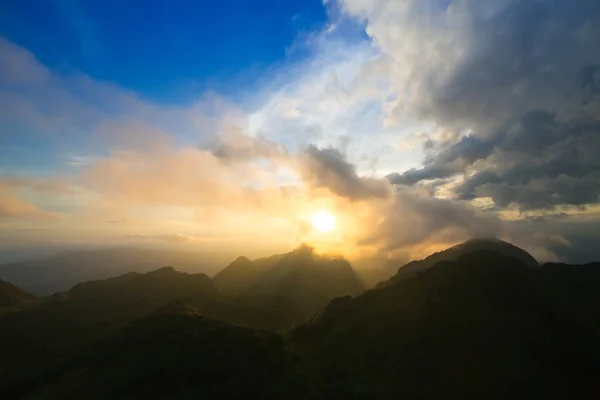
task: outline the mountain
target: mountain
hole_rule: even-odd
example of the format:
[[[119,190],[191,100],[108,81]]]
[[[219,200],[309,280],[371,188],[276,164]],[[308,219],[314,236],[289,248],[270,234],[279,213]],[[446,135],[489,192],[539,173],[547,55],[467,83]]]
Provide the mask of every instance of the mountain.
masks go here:
[[[365,286],[359,278],[348,261],[342,258],[316,254],[310,247],[303,246],[287,254],[251,261],[243,257],[237,259],[225,269],[216,275],[214,279],[216,286],[224,293],[240,299],[245,303],[257,298],[270,299],[274,302],[291,302],[300,312],[303,318],[307,318],[317,313],[335,297],[360,294],[365,290]]]
[[[0,310],[5,309],[17,307],[33,302],[35,299],[34,295],[25,291],[10,283],[2,280],[0,280]]]
[[[130,273],[119,277],[76,285],[71,290],[41,299],[17,311],[0,316],[0,399],[124,398],[223,398],[384,400],[401,398],[572,399],[595,399],[600,397],[600,263],[578,266],[562,264],[533,265],[523,251],[500,244],[493,250],[469,246],[455,258],[442,260],[419,271],[363,292],[349,263],[340,258],[322,256],[305,247],[270,259],[259,278],[239,295],[222,295],[207,275],[182,273],[167,267],[145,274]],[[229,278],[239,269],[256,267],[255,262],[238,258]],[[269,327],[272,332],[238,325]]]
[[[397,272],[398,266],[385,265],[383,268],[357,268],[355,271],[361,281],[367,289],[373,288],[379,283],[387,280]]]
[[[350,393],[357,398],[384,399],[407,398],[435,399],[444,397],[501,399],[514,398],[597,398],[600,393],[597,385],[600,369],[600,269],[593,267],[534,268],[518,259],[488,249],[463,253],[455,260],[441,261],[419,273],[393,282],[354,298],[336,299],[316,318],[290,332],[290,338],[296,347],[318,370],[320,376],[341,392]]]
[[[163,249],[114,248],[114,249],[85,250],[61,253],[50,257],[8,264],[0,264],[0,278],[10,282],[30,292],[40,295],[49,295],[57,292],[69,290],[72,286],[78,283],[118,276],[128,272],[146,273],[165,265],[175,265],[178,270],[190,273],[205,273],[211,275],[227,262],[229,256],[214,253],[200,253]]]
[[[222,297],[219,302],[215,303],[205,314],[211,317],[237,325],[248,327],[265,329],[272,331],[278,331],[295,326],[302,322],[306,319],[300,306],[292,299],[285,296],[252,295],[232,298],[228,297]]]
[[[213,278],[214,283],[221,293],[236,296],[246,294],[253,286],[259,282],[266,273],[277,265],[277,263],[286,255],[277,255],[252,261],[247,258],[242,256],[238,258],[224,269],[217,273]]]
[[[178,272],[169,266],[146,274],[130,273],[119,277],[79,284],[70,290],[39,301],[35,306],[28,307],[19,312],[8,314],[0,317],[0,371],[3,371],[5,382],[19,381],[25,376],[35,375],[63,359],[71,357],[110,334],[123,325],[143,316],[166,303],[173,301],[184,301],[202,309],[209,309],[217,301],[219,295],[210,278],[203,274],[190,275]],[[2,374],[0,374],[0,389],[2,386]]]
[[[405,265],[401,265],[397,260],[391,260],[386,268],[397,268],[397,273],[387,282],[383,282],[379,285],[384,286],[393,282],[404,279],[421,272],[442,261],[451,261],[456,260],[463,255],[479,251],[487,250],[520,260],[524,264],[531,268],[539,268],[538,262],[530,255],[522,249],[507,242],[494,238],[490,239],[472,239],[447,249],[441,252],[434,253],[423,260],[417,261],[413,261]]]
[[[250,398],[263,399],[310,399],[310,379],[304,378],[300,363],[287,350],[287,345],[283,338],[273,333],[238,327],[204,317],[191,306],[183,304],[171,304],[127,325],[92,349],[78,356],[58,373],[36,382],[13,388],[10,395],[49,399],[121,399],[140,398],[163,399],[218,399]]]

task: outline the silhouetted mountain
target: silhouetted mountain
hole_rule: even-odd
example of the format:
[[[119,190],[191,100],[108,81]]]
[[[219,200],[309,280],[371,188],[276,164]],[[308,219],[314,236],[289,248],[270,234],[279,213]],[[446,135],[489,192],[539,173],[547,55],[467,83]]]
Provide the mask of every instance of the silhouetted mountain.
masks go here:
[[[202,309],[209,308],[217,301],[218,293],[209,277],[203,274],[190,275],[178,272],[169,266],[146,274],[131,273],[115,278],[89,282],[77,285],[67,292],[59,293],[17,313],[12,313],[0,318],[0,370],[4,371],[5,379],[18,381],[25,375],[34,375],[63,358],[72,356],[113,332],[120,326],[144,315],[168,302],[175,301],[185,301]]]
[[[305,245],[289,253],[258,260],[252,262],[242,256],[214,277],[217,287],[225,293],[243,299],[244,304],[254,298],[263,298],[265,305],[269,303],[268,298],[277,303],[284,299],[292,303],[304,319],[317,313],[333,298],[343,296],[360,294],[365,290],[365,286],[359,279],[349,263],[343,258],[318,255],[310,248]]]
[[[0,311],[4,308],[12,308],[19,307],[23,305],[28,304],[35,300],[35,296],[33,294],[29,293],[6,281],[0,280]]]
[[[261,280],[266,273],[277,265],[277,263],[286,255],[276,255],[266,258],[259,259],[252,261],[245,257],[239,257],[224,269],[216,274],[213,278],[214,283],[221,293],[229,295],[237,296],[246,294],[251,288]]]
[[[49,295],[56,292],[68,290],[75,284],[88,281],[118,276],[130,272],[146,273],[166,265],[172,265],[181,271],[192,273],[205,273],[211,275],[227,262],[230,256],[220,254],[200,253],[163,249],[135,249],[121,248],[119,249],[107,249],[66,252],[51,257],[40,259],[9,264],[0,264],[0,278],[8,281],[28,291],[41,295]]]
[[[386,264],[384,268],[356,268],[355,271],[357,275],[365,287],[365,288],[369,289],[374,287],[378,284],[386,280],[387,280],[397,272],[398,268],[397,266],[393,267],[394,266],[389,267]]]
[[[457,260],[440,262],[422,272],[367,292],[356,298],[336,299],[315,319],[291,332],[292,341],[318,369],[321,376],[342,392],[349,392],[361,398],[383,399],[414,398],[597,398],[600,365],[600,270],[594,267],[532,268],[518,259],[487,250],[463,253]]]
[[[383,282],[379,285],[383,286],[396,281],[401,280],[421,272],[442,261],[451,261],[456,260],[463,255],[472,253],[477,251],[488,250],[510,257],[516,258],[529,267],[534,268],[538,268],[539,264],[533,257],[523,250],[507,242],[494,238],[490,239],[472,239],[460,244],[447,249],[441,252],[435,253],[420,261],[413,261],[404,265],[395,260],[391,260],[388,264],[387,268],[397,268],[397,273],[387,282]]]
[[[231,293],[223,299],[208,276],[182,274],[169,267],[141,275],[134,273],[111,279],[84,283],[0,318],[0,398],[62,399],[77,398],[165,398],[362,399],[384,400],[401,398],[572,399],[599,398],[600,362],[600,263],[581,266],[548,263],[539,268],[524,251],[498,242],[492,251],[479,241],[440,253],[452,257],[358,295],[363,288],[346,260],[316,255],[307,247],[262,261],[265,267],[240,257],[220,279]],[[250,268],[263,271],[250,287],[244,290],[236,279]],[[231,325],[212,317],[241,325],[264,326],[274,329],[296,326],[279,334]],[[298,323],[334,297],[346,294],[329,302],[322,312],[305,323]]]
[[[299,305],[293,300],[285,296],[272,296],[251,295],[232,298],[223,298],[206,311],[208,316],[235,324],[243,326],[277,331],[297,325],[305,320],[305,318]]]
[[[58,374],[48,381],[40,380],[30,393],[31,386],[14,387],[12,395],[23,391],[32,397],[39,396],[46,399],[131,399],[135,398],[164,399],[198,398],[203,399],[305,399],[310,397],[310,380],[303,376],[299,363],[287,352],[285,340],[276,334],[233,326],[204,317],[191,306],[172,304],[128,325],[89,351],[76,358]]]

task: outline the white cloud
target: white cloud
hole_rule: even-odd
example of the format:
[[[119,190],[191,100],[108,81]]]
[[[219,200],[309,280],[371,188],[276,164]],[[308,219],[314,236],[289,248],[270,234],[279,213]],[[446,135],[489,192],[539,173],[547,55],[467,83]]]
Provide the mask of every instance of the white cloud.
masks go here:
[[[238,104],[213,93],[205,94],[188,106],[165,106],[144,100],[135,93],[111,83],[97,81],[79,72],[64,73],[48,70],[30,52],[3,40],[0,52],[8,62],[0,62],[0,106],[3,120],[68,139],[79,151],[70,153],[69,164],[79,174],[71,180],[80,198],[89,202],[87,211],[74,212],[67,227],[78,230],[77,221],[90,221],[90,229],[102,221],[102,234],[126,236],[124,224],[109,224],[105,221],[140,220],[139,233],[131,237],[184,243],[205,237],[205,231],[197,233],[198,226],[215,226],[224,234],[238,233],[248,239],[257,225],[274,236],[300,238],[303,232],[302,217],[314,204],[331,204],[366,231],[349,233],[346,239],[358,243],[360,239],[381,249],[409,251],[421,241],[429,249],[436,241],[447,243],[480,233],[502,232],[502,225],[492,211],[484,212],[463,202],[430,198],[432,194],[445,192],[450,199],[454,183],[442,182],[421,186],[388,199],[363,200],[353,205],[335,196],[328,184],[318,188],[302,175],[302,155],[310,145],[338,148],[340,156],[357,168],[349,175],[355,183],[368,182],[388,193],[392,189],[382,178],[388,174],[422,167],[423,160],[435,158],[446,145],[456,143],[462,137],[487,136],[519,110],[541,107],[566,110],[564,97],[568,74],[576,70],[576,60],[598,61],[581,50],[596,43],[589,38],[595,27],[586,25],[576,33],[540,28],[540,43],[549,43],[563,35],[580,43],[553,64],[541,63],[556,57],[553,48],[542,48],[540,58],[529,60],[531,69],[524,68],[511,46],[487,49],[499,33],[486,29],[487,23],[501,30],[510,26],[503,17],[519,1],[507,0],[490,1],[343,0],[324,2],[328,7],[337,7],[365,24],[371,40],[347,41],[339,36],[343,14],[323,31],[309,35],[312,57],[303,63],[280,68]],[[279,185],[295,185],[293,197]],[[540,239],[533,245],[544,250],[549,241]],[[565,51],[565,40],[556,41],[558,50]],[[435,210],[440,210],[439,221],[431,218]],[[556,76],[555,86],[545,84]],[[493,210],[489,201],[480,203]],[[459,159],[461,168],[469,164]],[[555,75],[554,70],[569,71]]]

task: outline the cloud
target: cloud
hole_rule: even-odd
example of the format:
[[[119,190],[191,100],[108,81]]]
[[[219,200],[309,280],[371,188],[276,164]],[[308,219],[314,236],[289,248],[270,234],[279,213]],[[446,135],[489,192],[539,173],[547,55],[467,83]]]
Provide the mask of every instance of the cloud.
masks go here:
[[[19,185],[14,182],[0,182],[0,220],[8,218],[15,219],[21,219],[28,218],[39,219],[54,218],[59,215],[42,210],[32,203],[22,198],[17,193],[18,187]]]
[[[355,166],[347,162],[342,154],[339,150],[332,148],[319,149],[318,147],[310,145],[306,151],[304,159],[302,161],[303,177],[311,185],[316,188],[327,188],[337,195],[352,200],[363,200],[373,198],[388,198],[391,194],[391,188],[385,180],[375,178],[361,177],[357,174]]]
[[[384,252],[401,249],[408,250],[412,247],[429,243],[456,243],[474,237],[488,237],[503,234],[503,224],[494,214],[483,211],[464,202],[419,196],[409,191],[399,191],[392,202],[380,215],[379,222],[360,242],[364,245],[375,245]]]
[[[44,83],[50,78],[50,71],[45,67],[37,62],[35,57],[32,53],[25,49],[16,45],[0,36],[0,55],[2,55],[2,62],[0,62],[0,82],[13,86],[14,85],[36,86]]]
[[[341,0],[336,3],[352,16],[366,22],[366,30],[382,53],[393,65],[389,70],[390,87],[396,94],[388,108],[392,121],[408,117],[430,120],[439,127],[455,134],[431,144],[423,167],[389,174],[393,184],[412,185],[425,180],[443,179],[464,176],[464,183],[455,187],[457,199],[491,197],[499,207],[515,206],[521,209],[550,208],[560,205],[580,205],[598,202],[600,166],[591,149],[600,149],[598,117],[600,110],[598,91],[600,56],[596,50],[600,45],[600,5],[595,1],[551,2],[519,0],[482,1],[456,0],[443,4],[435,2],[380,0]]]
[[[249,136],[243,129],[238,126],[229,126],[215,139],[214,143],[208,143],[206,146],[211,152],[215,156],[224,161],[232,162],[239,161],[244,161],[260,159],[279,159],[285,157],[288,153],[287,149],[281,144],[260,136],[256,137]]]
[[[505,223],[510,240],[518,244],[531,253],[539,260],[543,262],[550,261],[565,261],[571,263],[586,263],[600,259],[600,251],[597,244],[600,239],[600,215],[597,210],[593,212],[581,210],[579,214],[571,215],[558,214],[546,216],[542,218],[534,218],[523,220],[510,221]]]
[[[140,205],[184,207],[193,210],[208,208],[250,209],[254,207],[266,208],[274,205],[281,196],[270,168],[261,165],[259,161],[252,160],[234,165],[228,165],[209,151],[191,147],[162,148],[158,151],[136,150],[121,150],[115,149],[109,157],[100,158],[81,171],[80,183],[90,190],[101,195],[103,199],[124,207]]]
[[[93,235],[200,245],[202,237],[236,235],[237,245],[265,234],[266,240],[303,241],[311,233],[306,216],[323,207],[339,214],[342,242],[358,251],[419,256],[473,236],[507,235],[545,257],[573,257],[558,237],[578,248],[577,229],[590,233],[587,224],[555,224],[546,238],[536,233],[548,228],[525,221],[515,225],[502,221],[504,209],[532,210],[582,206],[598,202],[598,69],[598,5],[596,1],[550,2],[519,0],[447,1],[343,0],[327,2],[363,23],[371,40],[342,38],[343,21],[330,21],[340,29],[310,36],[310,56],[298,64],[275,70],[260,85],[242,93],[237,104],[216,94],[204,94],[191,104],[174,106],[152,103],[117,85],[96,80],[77,71],[51,71],[26,50],[3,39],[0,43],[0,112],[15,140],[22,131],[48,135],[68,151],[72,165],[66,178],[71,194],[34,189],[46,179],[9,191],[4,214],[39,215],[31,209],[65,209],[69,217],[59,227],[65,236]],[[143,233],[127,236],[128,224],[105,221],[136,221],[135,229]],[[494,202],[485,212],[471,205],[484,200]],[[76,195],[82,206],[71,210],[70,197]],[[57,171],[51,165],[44,175]]]
[[[311,144],[303,153],[287,152],[285,158],[278,152],[255,152],[228,153],[227,162],[210,151],[194,148],[178,148],[164,149],[159,153],[148,151],[115,152],[111,157],[98,160],[85,171],[81,182],[103,199],[119,206],[122,212],[128,208],[151,207],[156,211],[149,219],[159,215],[164,207],[176,207],[191,211],[196,215],[190,221],[206,222],[212,227],[207,237],[235,233],[240,241],[245,234],[256,235],[257,225],[265,232],[287,237],[294,242],[307,242],[323,248],[325,239],[314,235],[307,221],[312,212],[323,207],[330,208],[338,215],[341,227],[339,247],[352,254],[388,254],[400,250],[412,255],[411,247],[425,243],[455,243],[473,236],[492,235],[502,231],[502,225],[496,216],[482,211],[464,202],[430,198],[412,190],[405,190],[395,194],[392,186],[386,179],[361,175],[339,150],[332,148],[321,149]],[[276,172],[264,160],[270,160],[278,167],[286,167],[297,174],[294,186],[280,186]],[[166,236],[137,234],[129,237],[184,243],[195,240],[188,235]],[[338,249],[336,243],[325,243],[326,249]],[[210,214],[213,221],[207,222],[205,212]]]
[[[392,183],[411,185],[422,180],[444,178],[472,170],[454,190],[458,199],[471,200],[477,197],[491,197],[499,207],[507,207],[514,203],[522,210],[552,207],[565,204],[578,206],[598,202],[600,193],[600,162],[595,155],[595,149],[600,148],[600,123],[592,119],[563,122],[557,121],[555,114],[542,111],[532,111],[527,114],[507,132],[488,139],[465,137],[455,144],[443,149],[423,168],[389,176]]]
[[[2,191],[0,194],[0,217],[16,218],[37,216],[40,214],[40,210],[36,206],[8,193]]]
[[[155,240],[168,242],[173,243],[181,243],[204,242],[209,242],[214,240],[214,238],[210,238],[200,237],[178,233],[174,233],[170,234],[128,234],[127,237],[130,238],[144,240]]]

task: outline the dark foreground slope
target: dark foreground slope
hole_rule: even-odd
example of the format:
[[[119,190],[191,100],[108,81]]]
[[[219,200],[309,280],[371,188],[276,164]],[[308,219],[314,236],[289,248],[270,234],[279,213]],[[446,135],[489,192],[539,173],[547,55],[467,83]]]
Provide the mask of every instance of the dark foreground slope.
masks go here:
[[[202,309],[211,307],[217,299],[218,293],[209,277],[203,274],[191,275],[180,273],[168,267],[145,274],[133,273],[105,280],[89,282],[77,285],[70,290],[45,299],[21,311],[8,314],[0,317],[0,388],[34,376],[56,366],[59,361],[70,358],[110,334],[123,325],[143,316],[168,302],[179,300],[188,302]]]
[[[333,298],[350,295],[358,295],[364,291],[365,287],[348,261],[342,258],[315,254],[310,247],[300,247],[292,252],[254,261],[241,257],[215,276],[214,280],[218,289],[232,300],[229,305],[221,310],[219,315],[224,319],[241,324],[277,330],[294,326],[321,311]]]
[[[488,251],[517,259],[529,268],[539,268],[538,262],[527,252],[512,244],[495,238],[489,239],[472,239],[452,247],[440,252],[435,253],[422,260],[417,260],[404,264],[396,260],[391,260],[386,267],[388,269],[395,268],[397,271],[394,276],[387,281],[379,283],[378,287],[382,287],[387,285],[413,276],[426,270],[436,264],[443,261],[454,261],[465,255],[481,251]]]
[[[334,300],[319,317],[291,332],[291,340],[319,370],[319,375],[336,387],[356,395],[377,399],[416,398],[598,398],[600,378],[600,296],[597,288],[600,283],[600,270],[582,267],[582,269],[545,270],[529,268],[519,260],[489,251],[467,253],[455,261],[444,261],[419,274],[358,297]]]
[[[0,264],[0,279],[6,280],[28,291],[41,296],[47,295],[68,290],[76,284],[92,280],[104,279],[119,276],[125,273],[133,272],[144,273],[152,271],[161,266],[170,265],[176,266],[178,270],[191,273],[203,273],[211,275],[219,269],[228,260],[229,256],[215,253],[198,253],[165,249],[141,248],[116,248],[108,249],[73,251],[58,254],[50,257],[7,264]]]
[[[9,282],[4,281],[0,279],[0,313],[3,310],[7,310],[16,309],[23,306],[31,303],[36,299],[34,295],[23,290]]]
[[[333,299],[320,315],[283,334],[245,328],[214,320],[220,300],[208,277],[180,274],[170,269],[87,284],[52,299],[0,318],[0,398],[51,399],[109,398],[206,399],[250,398],[273,399],[437,399],[441,398],[530,399],[600,399],[600,265],[574,266],[551,264],[532,269],[518,259],[492,250],[466,252],[456,260],[442,261],[421,272],[359,296]],[[285,263],[292,272],[304,264],[301,257]],[[176,305],[163,306],[168,299],[183,300]]]
[[[285,256],[285,254],[258,259],[253,261],[243,256],[239,257],[225,268],[216,274],[213,278],[215,284],[219,291],[225,294],[233,296],[238,296],[246,294],[249,290],[261,280],[263,276],[276,266]]]
[[[190,305],[172,304],[128,325],[67,365],[61,372],[47,379],[38,381],[33,389],[29,386],[13,389],[12,395],[21,395],[27,398],[64,399],[247,399],[311,399],[310,379],[306,377],[298,360],[292,357],[283,338],[273,333],[238,327],[204,317]]]

